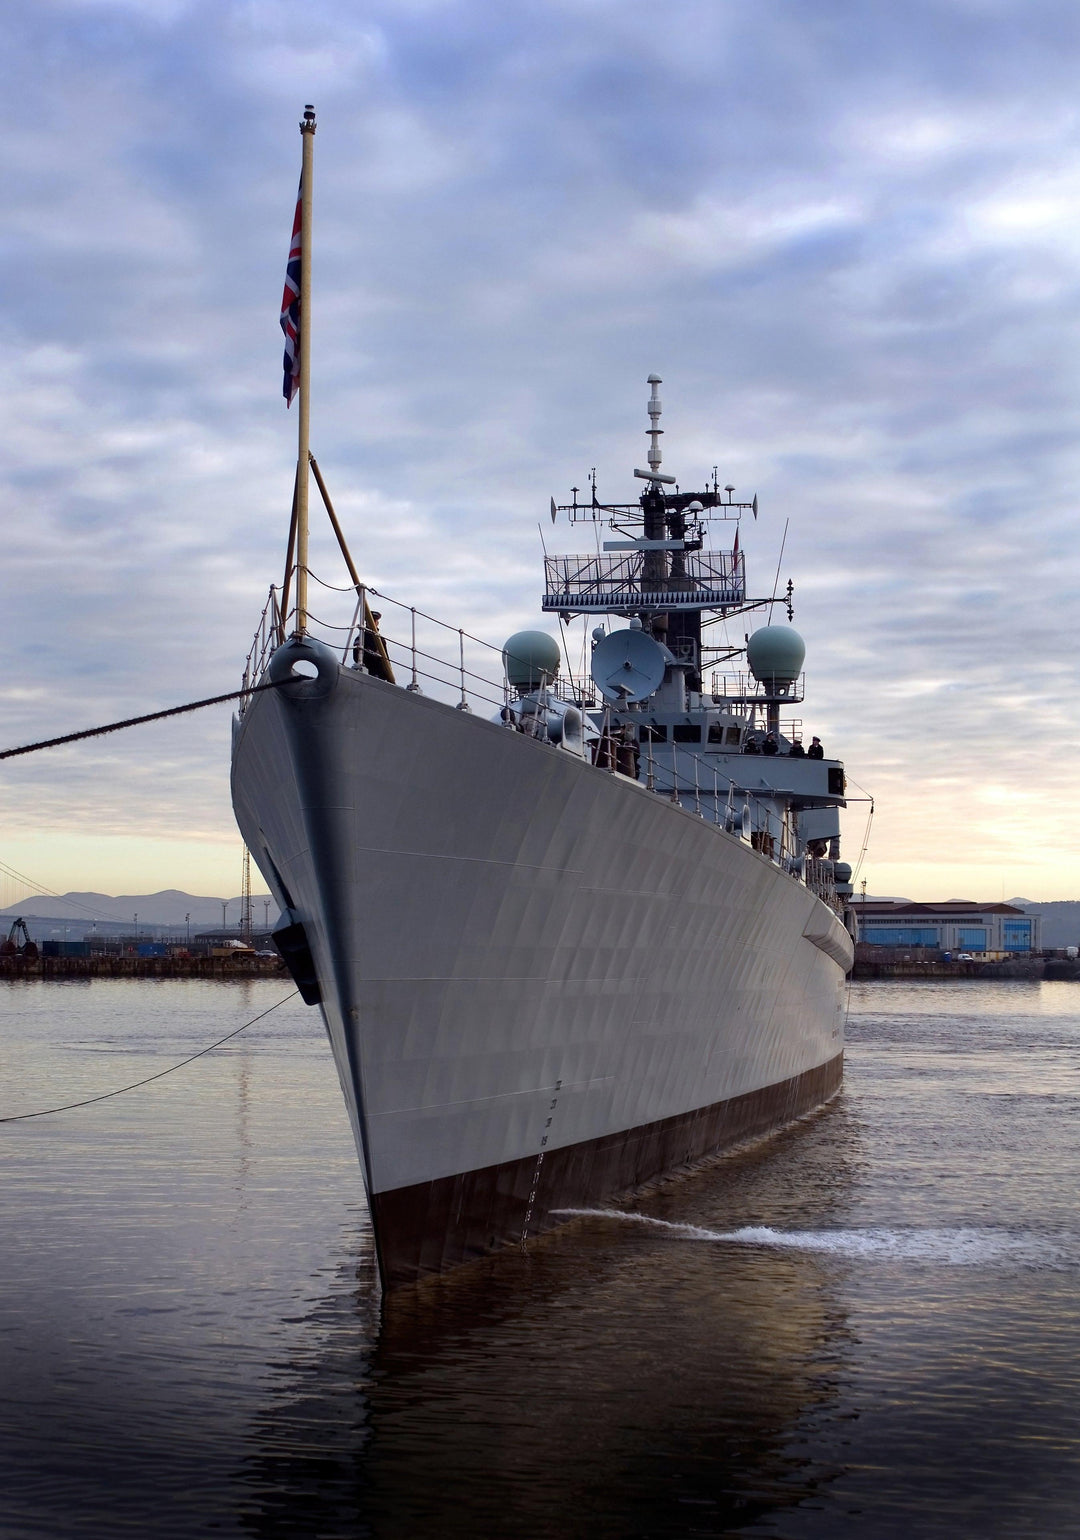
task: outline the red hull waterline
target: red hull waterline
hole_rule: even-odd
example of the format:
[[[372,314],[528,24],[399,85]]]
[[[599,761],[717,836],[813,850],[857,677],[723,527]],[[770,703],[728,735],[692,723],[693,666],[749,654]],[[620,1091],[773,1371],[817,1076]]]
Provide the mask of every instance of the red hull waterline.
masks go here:
[[[372,1195],[371,1206],[383,1286],[388,1290],[411,1284],[565,1223],[559,1211],[621,1196],[665,1175],[689,1168],[746,1140],[779,1130],[829,1100],[843,1082],[842,1052],[828,1062],[772,1086],[653,1123],[517,1160]]]

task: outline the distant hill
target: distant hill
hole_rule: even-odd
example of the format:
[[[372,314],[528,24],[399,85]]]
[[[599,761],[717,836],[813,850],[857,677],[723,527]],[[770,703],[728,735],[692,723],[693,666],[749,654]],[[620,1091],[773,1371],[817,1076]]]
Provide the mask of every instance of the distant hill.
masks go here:
[[[0,910],[0,918],[21,917],[64,922],[71,937],[95,924],[132,929],[136,913],[140,930],[164,926],[186,927],[188,915],[192,928],[221,928],[225,902],[227,923],[232,927],[240,921],[241,901],[239,895],[226,900],[217,897],[188,894],[180,890],[164,890],[158,893],[112,896],[95,892],[69,892],[61,896],[44,895],[27,898]],[[266,913],[262,894],[253,897],[253,920],[261,929]],[[272,925],[277,917],[277,903],[271,900],[269,904],[269,920]]]
[[[1042,916],[1041,943],[1045,949],[1057,949],[1072,945],[1080,945],[1080,901],[1053,901],[1041,902],[1015,896],[1005,901],[1026,912],[1036,912]]]
[[[136,913],[139,928],[186,927],[189,914],[192,929],[221,929],[223,898],[170,889],[151,894],[108,895],[91,891],[73,891],[60,896],[31,897],[0,909],[0,919],[17,917],[65,923],[72,939],[94,925],[132,929]],[[1050,950],[1080,944],[1080,900],[1040,902],[1017,896],[1006,901],[1025,912],[1038,912],[1042,917],[1042,945]],[[235,895],[227,900],[226,916],[229,927],[239,924],[241,899]],[[267,914],[262,894],[253,898],[253,920],[262,929]],[[270,900],[268,916],[271,926],[277,921],[277,904]]]

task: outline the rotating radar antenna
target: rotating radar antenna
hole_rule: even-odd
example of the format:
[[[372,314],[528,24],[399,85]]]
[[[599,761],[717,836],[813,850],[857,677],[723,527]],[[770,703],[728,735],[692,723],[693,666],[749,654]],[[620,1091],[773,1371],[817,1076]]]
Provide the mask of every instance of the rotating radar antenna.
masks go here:
[[[591,672],[592,679],[607,701],[623,704],[642,701],[653,694],[662,683],[670,654],[650,636],[641,630],[626,629],[613,632],[597,643],[592,655]]]

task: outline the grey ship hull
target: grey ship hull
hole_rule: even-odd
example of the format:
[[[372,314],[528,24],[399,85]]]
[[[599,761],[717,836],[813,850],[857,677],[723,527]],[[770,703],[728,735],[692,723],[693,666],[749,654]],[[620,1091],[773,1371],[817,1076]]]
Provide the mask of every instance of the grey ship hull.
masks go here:
[[[324,659],[318,677],[254,696],[235,733],[232,794],[240,829],[271,890],[305,927],[321,989],[321,1006],[363,1168],[385,1286],[416,1280],[560,1223],[559,1211],[596,1202],[789,1122],[829,1098],[842,1081],[845,972],[852,944],[835,914],[801,884],[745,842],[639,785],[544,743]]]

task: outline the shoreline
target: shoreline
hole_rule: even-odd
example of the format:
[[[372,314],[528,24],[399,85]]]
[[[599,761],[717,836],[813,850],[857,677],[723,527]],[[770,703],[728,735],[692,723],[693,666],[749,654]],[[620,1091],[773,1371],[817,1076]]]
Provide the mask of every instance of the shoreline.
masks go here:
[[[282,960],[247,956],[219,957],[134,957],[99,955],[87,957],[0,957],[0,979],[130,978],[134,979],[189,978],[240,979],[289,977]],[[879,959],[857,956],[849,977],[858,981],[888,978],[1014,980],[1080,981],[1080,961],[1058,958],[1031,958],[994,962],[962,962],[912,958],[900,959],[893,957]]]
[[[997,962],[948,962],[930,959],[874,959],[858,955],[849,977],[859,980],[886,978],[931,978],[942,979],[971,978],[1007,981],[1022,979],[1057,981],[1080,981],[1080,962],[1061,958],[1028,958]]]
[[[208,957],[129,957],[102,955],[86,957],[0,957],[0,979],[144,978],[213,978],[218,979],[287,978],[288,974],[280,958],[267,959],[250,956],[216,958]]]

